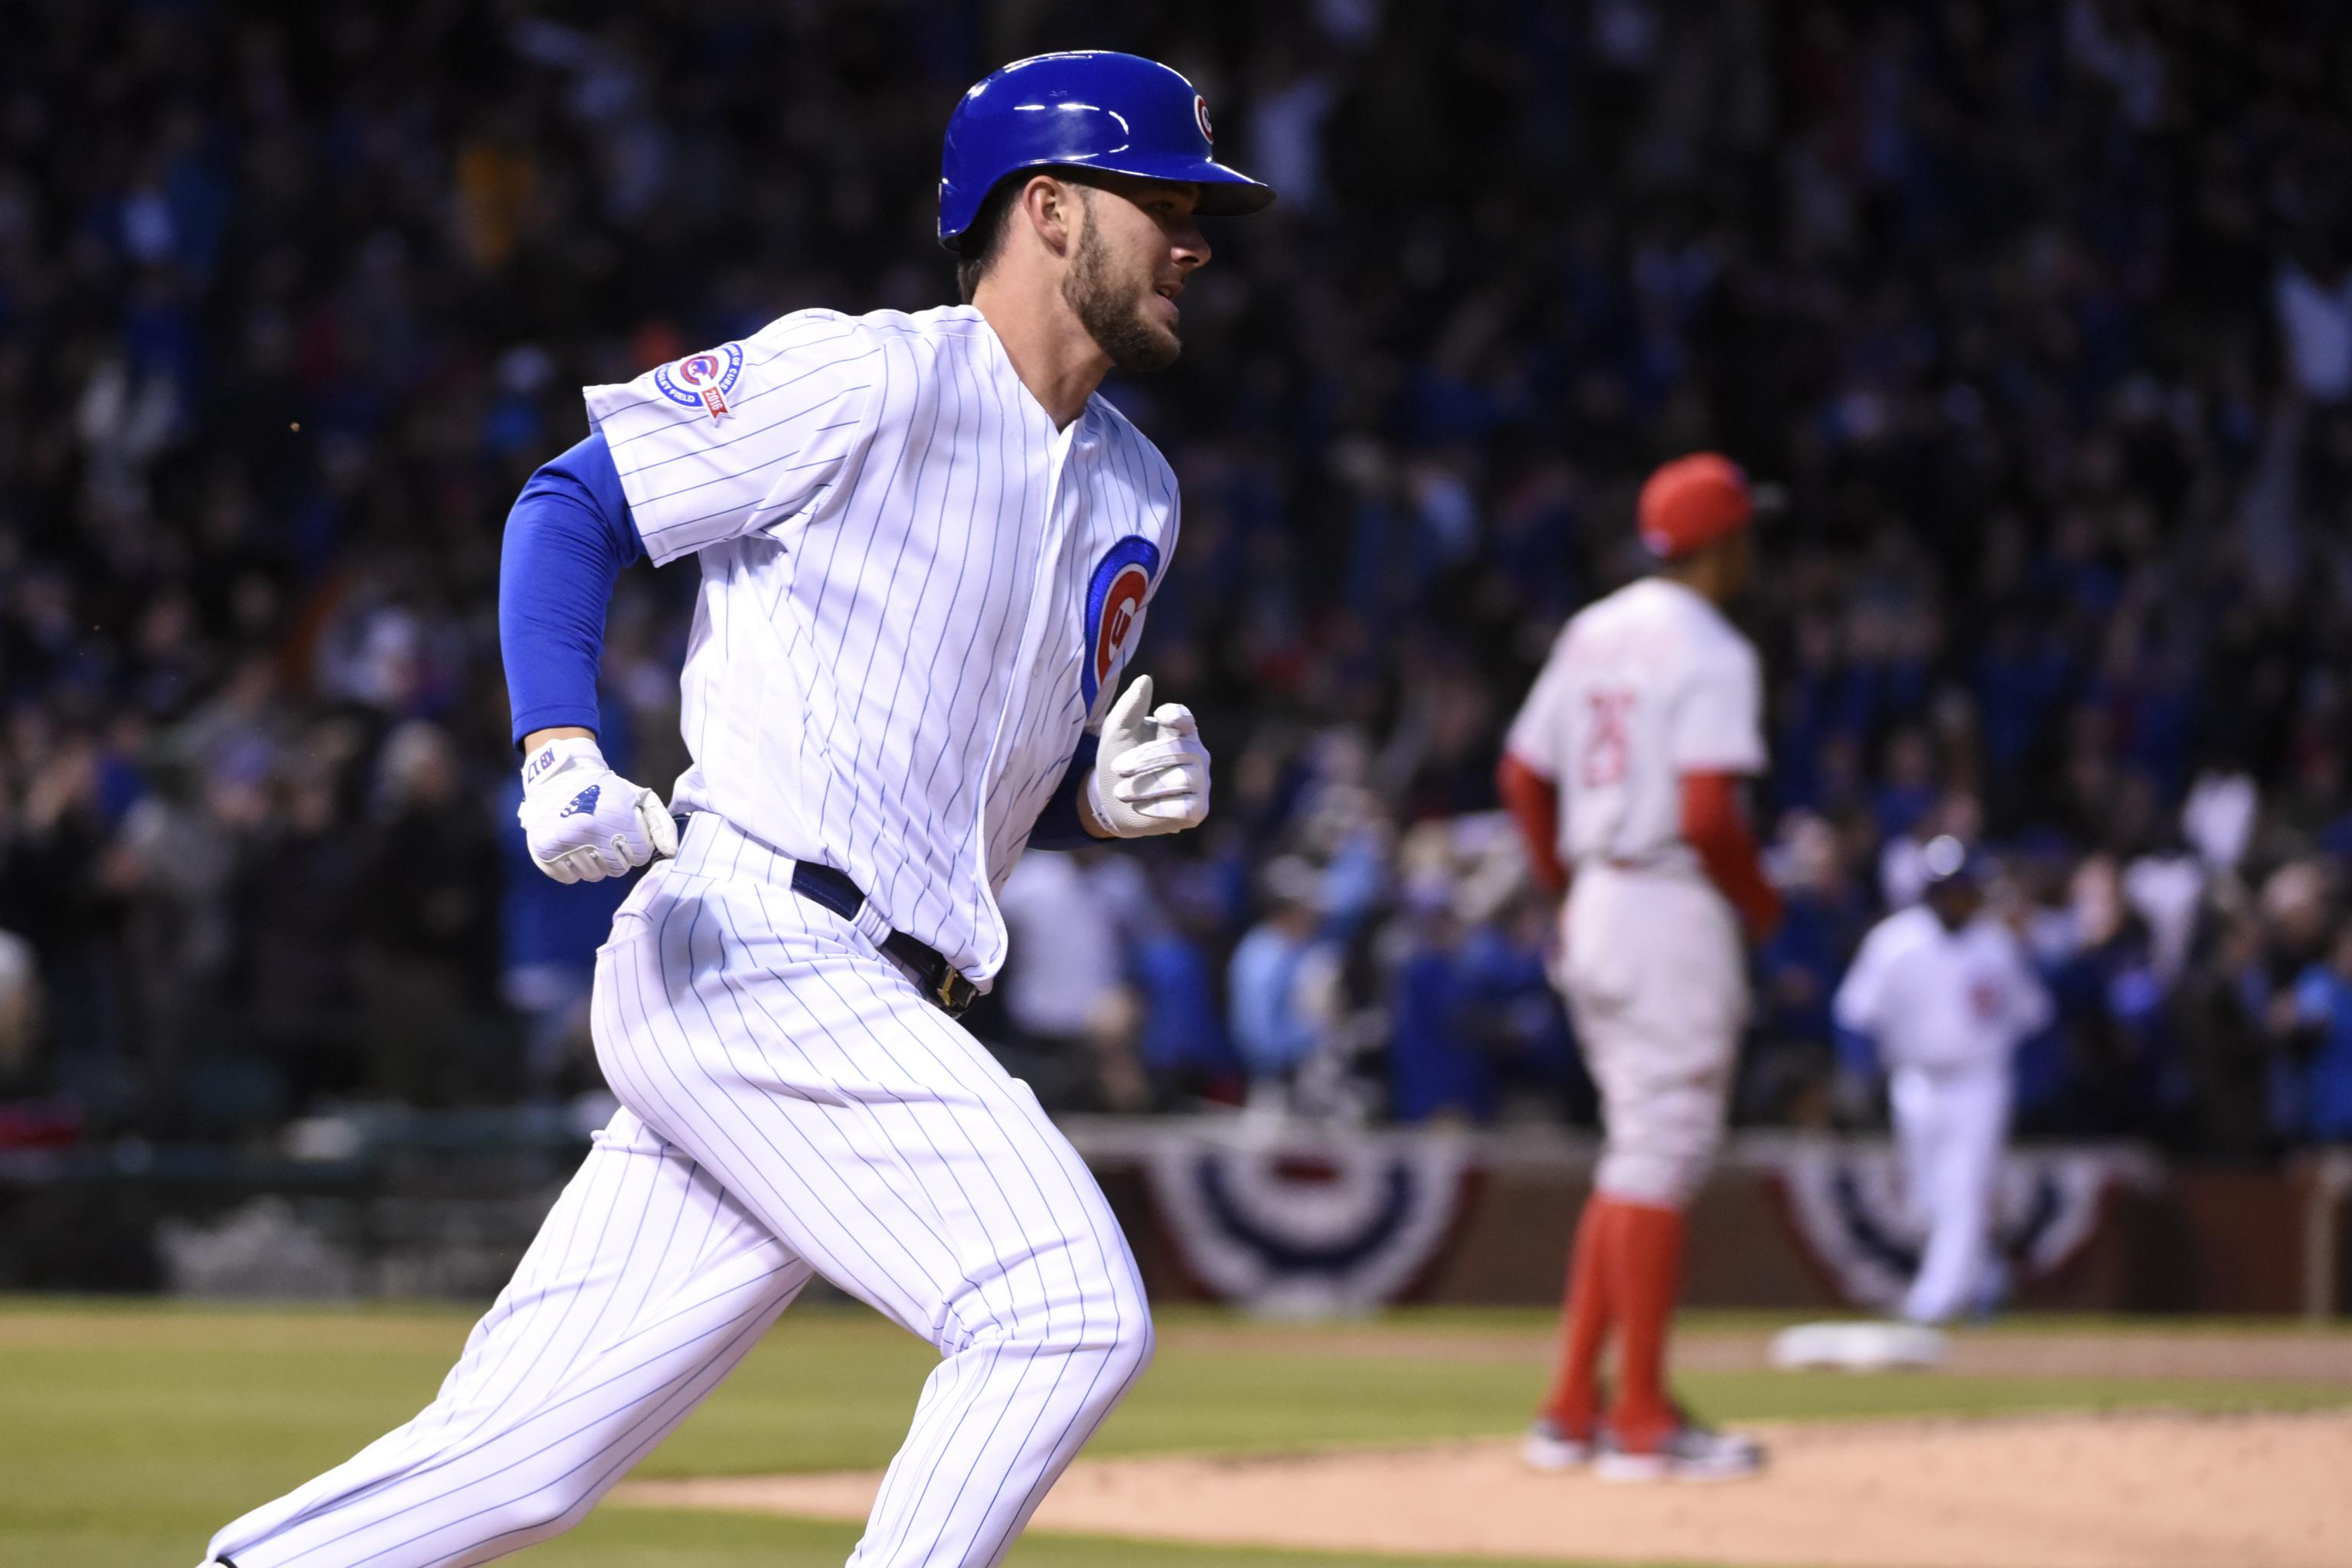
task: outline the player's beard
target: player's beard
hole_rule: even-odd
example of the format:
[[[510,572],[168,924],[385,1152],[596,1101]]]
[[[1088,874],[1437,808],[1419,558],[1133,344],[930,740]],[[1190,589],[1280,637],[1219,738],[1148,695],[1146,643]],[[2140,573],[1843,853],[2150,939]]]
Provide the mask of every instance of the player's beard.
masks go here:
[[[1062,284],[1063,296],[1083,325],[1118,371],[1133,374],[1163,370],[1179,359],[1182,347],[1176,332],[1146,316],[1146,302],[1155,292],[1150,277],[1123,277],[1117,268],[1096,225],[1090,222],[1086,227]]]

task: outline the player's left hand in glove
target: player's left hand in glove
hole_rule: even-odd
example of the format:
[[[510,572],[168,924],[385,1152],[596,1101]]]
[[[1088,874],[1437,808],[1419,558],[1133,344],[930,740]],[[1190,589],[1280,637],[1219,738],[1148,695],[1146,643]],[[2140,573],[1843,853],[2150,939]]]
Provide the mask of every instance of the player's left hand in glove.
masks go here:
[[[517,814],[534,863],[551,879],[565,884],[624,875],[656,857],[677,853],[677,829],[658,793],[622,778],[607,765],[593,738],[575,736],[547,741],[533,750],[523,769],[524,796]]]
[[[1196,721],[1188,707],[1171,702],[1152,710],[1153,681],[1149,675],[1139,677],[1121,696],[1105,721],[1095,765],[1086,783],[1086,803],[1097,822],[1116,837],[1129,838],[1173,833],[1199,826],[1209,814],[1211,788],[1209,751],[1198,737]]]

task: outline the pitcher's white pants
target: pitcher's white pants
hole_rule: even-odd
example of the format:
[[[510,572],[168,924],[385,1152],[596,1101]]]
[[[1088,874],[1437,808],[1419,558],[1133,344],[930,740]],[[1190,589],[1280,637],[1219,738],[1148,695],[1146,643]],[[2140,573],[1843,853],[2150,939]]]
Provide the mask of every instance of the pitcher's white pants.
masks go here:
[[[1905,1316],[1916,1321],[1936,1324],[1969,1310],[1990,1279],[1996,1183],[2010,1113],[2011,1084],[2006,1062],[1953,1071],[1899,1068],[1891,1076],[1890,1106],[1906,1183],[1906,1203],[1928,1236],[1920,1264],[1904,1304]]]
[[[1696,874],[1677,876],[1595,863],[1579,866],[1563,915],[1563,988],[1585,1063],[1600,1091],[1604,1135],[1594,1190],[1605,1195],[1649,1206],[1682,1209],[1706,1181],[1725,1136],[1733,1072],[1748,1005],[1744,953],[1737,916],[1726,900]]]
[[[975,1568],[998,1562],[1059,1473],[1146,1367],[1153,1342],[1143,1290],[1124,1239],[1089,1173],[1031,1095],[877,950],[870,915],[853,926],[792,893],[785,861],[701,815],[677,860],[656,868],[623,908],[596,970],[594,1034],[607,1080],[625,1106],[603,1133],[429,1408],[340,1467],[223,1529],[210,1549],[244,1568],[460,1568],[512,1552],[567,1529],[726,1376],[814,1273],[822,1273],[941,1351],[851,1563],[864,1568]]]

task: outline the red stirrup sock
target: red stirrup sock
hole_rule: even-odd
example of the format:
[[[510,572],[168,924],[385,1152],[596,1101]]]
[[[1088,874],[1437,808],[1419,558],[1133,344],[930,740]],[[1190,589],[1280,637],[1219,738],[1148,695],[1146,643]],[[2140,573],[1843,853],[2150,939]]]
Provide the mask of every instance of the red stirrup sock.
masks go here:
[[[1601,1354],[1615,1314],[1608,1264],[1620,1205],[1596,1193],[1589,1198],[1580,1216],[1566,1280],[1559,1355],[1553,1384],[1540,1412],[1571,1438],[1589,1439],[1595,1430],[1599,1413],[1598,1373]]]
[[[1611,1422],[1619,1442],[1633,1452],[1643,1451],[1674,1429],[1680,1418],[1667,1388],[1664,1367],[1667,1335],[1679,1293],[1685,1233],[1685,1217],[1679,1210],[1619,1201],[1615,1203],[1619,1216],[1611,1233],[1615,1244],[1611,1267],[1622,1323],[1620,1390]]]

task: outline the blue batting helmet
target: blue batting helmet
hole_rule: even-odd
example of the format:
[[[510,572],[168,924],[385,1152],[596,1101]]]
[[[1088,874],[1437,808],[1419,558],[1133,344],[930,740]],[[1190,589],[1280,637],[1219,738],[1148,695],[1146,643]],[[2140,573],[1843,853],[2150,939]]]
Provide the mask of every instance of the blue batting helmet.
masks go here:
[[[938,238],[952,250],[998,183],[1013,174],[1057,166],[1097,169],[1139,177],[1199,184],[1198,213],[1222,216],[1256,212],[1275,200],[1272,188],[1213,160],[1211,125],[1205,101],[1184,77],[1166,66],[1136,56],[1108,51],[1075,51],[1037,56],[1004,66],[968,90],[950,120],[943,142]]]

